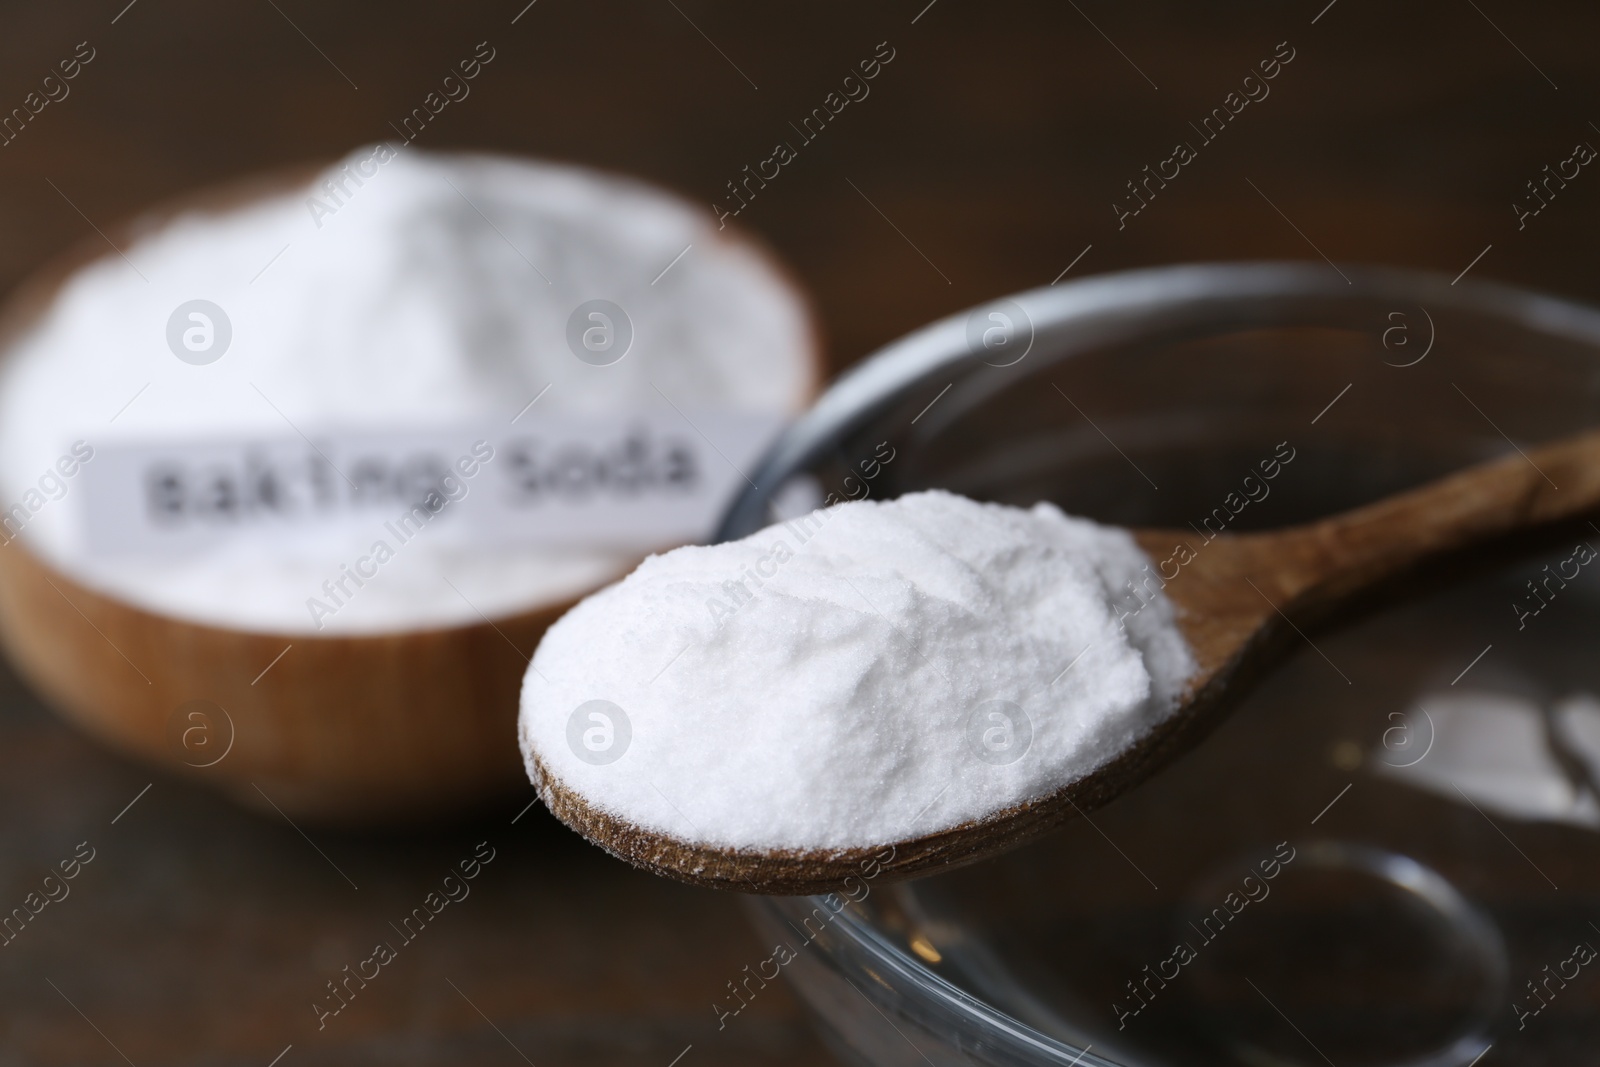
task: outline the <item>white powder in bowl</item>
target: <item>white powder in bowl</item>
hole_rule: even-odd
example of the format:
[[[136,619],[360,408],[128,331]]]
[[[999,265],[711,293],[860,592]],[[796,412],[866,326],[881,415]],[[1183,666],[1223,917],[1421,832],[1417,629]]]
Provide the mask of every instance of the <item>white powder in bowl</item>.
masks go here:
[[[819,849],[883,844],[934,832],[1049,793],[1110,761],[1172,711],[1195,664],[1145,556],[1126,532],[1068,516],[1046,503],[1025,511],[931,490],[884,503],[852,501],[720,546],[682,548],[648,559],[625,579],[585,599],[547,631],[524,681],[520,725],[523,752],[593,806],[647,829],[697,843],[735,847]]]
[[[612,416],[665,405],[792,413],[810,398],[817,359],[809,319],[792,286],[748,243],[718,232],[710,215],[646,185],[573,167],[485,156],[383,150],[356,151],[344,162],[360,183],[331,170],[312,185],[219,214],[186,214],[87,266],[67,281],[40,322],[9,351],[0,384],[0,510],[10,508],[78,438],[95,448],[120,442],[272,438],[303,432],[503,425],[549,385],[526,424],[543,413]],[[337,568],[367,551],[381,530],[371,514],[286,535],[266,552],[253,541],[174,561],[95,557],[84,545],[81,491],[74,487],[27,519],[22,541],[52,564],[89,586],[162,614],[255,631],[315,632],[306,601]],[[637,559],[601,549],[512,548],[491,551],[451,544],[427,531],[331,619],[323,632],[373,632],[455,624],[536,608],[615,579]],[[622,306],[634,323],[634,347],[619,363],[596,367],[576,359],[567,342],[568,317],[579,304],[598,297]],[[220,305],[232,324],[232,343],[220,360],[203,367],[181,362],[167,344],[167,321],[179,305],[197,298]],[[323,189],[327,176],[338,180],[342,194]]]

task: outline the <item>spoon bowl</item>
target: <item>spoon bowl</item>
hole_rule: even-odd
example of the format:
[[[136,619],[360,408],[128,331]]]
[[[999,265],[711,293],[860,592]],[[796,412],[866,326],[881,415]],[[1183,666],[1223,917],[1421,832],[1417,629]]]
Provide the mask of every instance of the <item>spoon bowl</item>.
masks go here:
[[[550,773],[534,753],[533,774],[540,796],[557,817],[612,854],[658,874],[704,886],[784,896],[838,891],[867,869],[890,880],[979,861],[1010,850],[1126,792],[1203,738],[1260,676],[1319,621],[1372,598],[1384,585],[1433,564],[1600,510],[1600,432],[1590,432],[1525,454],[1520,451],[1340,515],[1279,531],[1202,538],[1188,531],[1130,530],[1151,561],[1161,561],[1164,592],[1176,609],[1177,624],[1197,664],[1176,709],[1106,764],[1046,795],[934,833],[864,847],[826,850],[732,848],[701,843],[641,827],[591,804]]]
[[[766,526],[785,491],[807,478],[840,496],[884,498],[931,487],[1023,507],[1048,499],[1067,512],[1131,530],[1163,578],[1199,667],[1181,709],[1110,763],[1048,797],[923,837],[856,849],[765,851],[714,849],[649,833],[592,806],[529,752],[528,767],[556,814],[617,855],[669,877],[745,891],[788,893],[835,890],[862,867],[888,880],[982,859],[1092,810],[1197,742],[1256,678],[1333,614],[1344,616],[1460,575],[1465,564],[1512,558],[1556,535],[1588,538],[1584,445],[1547,455],[1532,446],[1586,431],[1594,422],[1593,360],[1600,349],[1600,311],[1508,286],[1387,268],[1276,262],[1184,265],[1103,275],[1021,293],[950,316],[896,340],[841,378],[770,451],[723,522],[718,540],[742,538]],[[1214,540],[1185,521],[1208,512],[1283,437],[1301,449],[1293,473],[1270,484],[1271,502],[1240,507]],[[1016,326],[1011,354],[1002,360],[982,346],[997,313]],[[852,458],[875,455],[886,440],[900,455],[875,482]],[[1506,459],[1463,488],[1455,475],[1498,455]],[[1431,495],[1408,495],[1432,477]],[[1551,376],[1573,384],[1552,393]],[[1178,564],[1176,546],[1196,557]]]

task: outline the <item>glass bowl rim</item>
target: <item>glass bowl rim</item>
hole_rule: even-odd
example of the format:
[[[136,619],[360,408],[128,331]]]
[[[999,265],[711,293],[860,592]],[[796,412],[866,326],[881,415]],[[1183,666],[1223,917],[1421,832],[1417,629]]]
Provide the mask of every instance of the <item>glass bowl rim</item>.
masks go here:
[[[1306,302],[1318,301],[1332,307],[1389,298],[1406,307],[1424,307],[1425,303],[1502,322],[1536,334],[1554,335],[1600,348],[1600,307],[1499,282],[1450,280],[1435,272],[1374,265],[1353,265],[1338,269],[1312,261],[1235,261],[1191,263],[1108,272],[999,297],[950,314],[880,347],[837,378],[807,410],[775,439],[724,513],[711,542],[737,539],[768,525],[768,506],[787,479],[818,461],[838,438],[862,427],[908,391],[985,363],[988,354],[969,340],[971,324],[979,315],[1003,308],[1021,311],[1029,322],[1031,344],[1049,335],[1059,361],[1092,347],[1149,334],[1158,320],[1211,320],[1216,327],[1282,324],[1264,312],[1274,307],[1293,309],[1307,326],[1317,324],[1305,315]]]

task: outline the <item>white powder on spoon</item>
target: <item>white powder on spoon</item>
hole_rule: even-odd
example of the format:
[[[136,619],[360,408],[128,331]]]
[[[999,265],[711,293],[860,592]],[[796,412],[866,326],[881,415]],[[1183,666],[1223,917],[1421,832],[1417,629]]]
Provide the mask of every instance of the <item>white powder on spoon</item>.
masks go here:
[[[820,849],[884,844],[935,832],[1048,793],[1103,766],[1170,713],[1195,665],[1147,559],[1127,532],[1067,516],[1048,503],[1024,511],[931,490],[887,502],[849,502],[723,545],[681,548],[649,559],[628,577],[583,601],[547,631],[524,681],[520,726],[523,750],[590,805],[646,829],[696,843],[730,847]]]
[[[806,309],[794,289],[750,242],[719,233],[710,214],[645,184],[576,167],[492,156],[397,153],[385,147],[357,151],[313,183],[221,213],[187,213],[77,271],[34,327],[10,348],[0,380],[0,512],[18,503],[76,439],[94,447],[151,441],[273,439],[338,430],[396,431],[467,425],[511,428],[511,418],[548,387],[519,429],[553,413],[619,420],[640,409],[707,408],[793,414],[814,385],[816,350]],[[25,520],[22,543],[83,584],[158,613],[247,630],[319,633],[306,599],[382,534],[379,515],[289,530],[264,552],[259,541],[236,541],[206,554],[172,560],[97,557],[87,548],[82,522],[83,493],[75,486]],[[561,601],[624,573],[638,556],[600,549],[523,546],[490,550],[452,542],[432,528],[403,549],[321,632],[385,632],[469,623]],[[634,347],[619,363],[595,367],[577,359],[567,343],[567,320],[580,303],[597,297],[619,303],[633,320]],[[182,362],[167,345],[167,323],[175,308],[198,297],[211,300],[231,319],[232,344],[218,361],[201,367]],[[325,191],[326,177],[338,180],[342,196]]]

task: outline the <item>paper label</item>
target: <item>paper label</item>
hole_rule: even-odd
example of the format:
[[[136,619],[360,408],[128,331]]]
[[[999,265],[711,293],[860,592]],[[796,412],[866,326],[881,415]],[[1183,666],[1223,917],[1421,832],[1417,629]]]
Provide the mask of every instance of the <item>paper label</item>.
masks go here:
[[[106,445],[83,470],[86,532],[89,549],[104,554],[175,557],[246,537],[269,543],[319,527],[358,528],[370,523],[375,537],[386,527],[410,535],[425,525],[436,535],[471,545],[539,544],[644,551],[707,538],[757,460],[782,427],[780,418],[768,414],[662,411],[615,418],[549,417],[519,425],[401,433],[338,432],[271,438]]]

